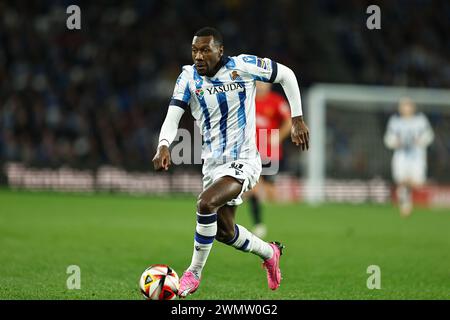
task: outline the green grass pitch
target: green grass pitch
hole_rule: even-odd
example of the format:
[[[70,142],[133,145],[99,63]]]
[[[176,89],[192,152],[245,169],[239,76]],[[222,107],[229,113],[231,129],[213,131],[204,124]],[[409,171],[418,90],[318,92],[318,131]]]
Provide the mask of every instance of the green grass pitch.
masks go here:
[[[410,219],[401,219],[394,207],[381,205],[327,205],[312,207],[302,204],[265,204],[265,216],[269,229],[268,240],[280,240],[287,246],[281,261],[283,280],[280,289],[273,292],[268,289],[264,271],[259,258],[215,242],[205,269],[199,290],[187,299],[450,299],[450,211],[417,209]],[[149,264],[159,263],[170,264],[180,275],[190,262],[195,224],[195,199],[188,197],[137,197],[110,194],[76,195],[9,191],[2,189],[0,193],[0,299],[142,299],[138,287],[138,277]],[[78,265],[81,269],[81,290],[68,290],[66,285],[68,265]],[[368,290],[366,284],[369,275],[366,268],[371,265],[378,265],[381,270],[381,289]],[[244,204],[238,209],[237,222],[249,227],[249,208]]]

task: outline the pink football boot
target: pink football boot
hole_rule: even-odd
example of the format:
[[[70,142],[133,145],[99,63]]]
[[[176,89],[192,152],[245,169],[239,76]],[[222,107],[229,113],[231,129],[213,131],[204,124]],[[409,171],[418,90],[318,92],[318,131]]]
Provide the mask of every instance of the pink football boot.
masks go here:
[[[188,295],[194,293],[197,289],[200,283],[200,279],[196,279],[198,278],[193,273],[189,271],[185,271],[182,276],[180,280],[180,286],[178,292],[179,297],[184,298]]]
[[[285,246],[278,242],[271,242],[270,245],[274,251],[273,255],[270,259],[263,261],[263,267],[267,270],[267,275],[268,285],[271,290],[275,290],[279,287],[281,280],[281,272],[279,267],[280,257],[282,255],[282,251]]]

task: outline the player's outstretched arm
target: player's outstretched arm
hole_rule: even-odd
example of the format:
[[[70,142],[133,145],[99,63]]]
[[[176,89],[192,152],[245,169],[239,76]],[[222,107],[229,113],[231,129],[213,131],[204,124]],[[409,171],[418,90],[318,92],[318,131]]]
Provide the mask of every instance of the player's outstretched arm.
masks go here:
[[[401,144],[398,136],[395,132],[395,118],[392,116],[389,120],[387,126],[385,134],[383,139],[386,147],[394,150],[401,147]]]
[[[416,139],[416,143],[418,146],[426,148],[427,147],[433,142],[434,138],[434,133],[432,128],[428,120],[425,116],[421,116],[423,117],[424,127],[420,134],[419,135]]]
[[[278,69],[276,78],[274,82],[281,84],[288,100],[291,110],[292,123],[291,134],[292,142],[299,146],[304,150],[309,149],[309,130],[303,119],[302,107],[299,86],[294,72],[289,68],[277,62],[277,69]]]
[[[165,119],[160,132],[159,138],[159,142],[156,153],[152,161],[153,161],[154,169],[158,171],[161,170],[168,170],[171,164],[171,161],[169,147],[175,138],[178,128],[179,122],[184,112],[184,110],[178,106],[170,105]]]

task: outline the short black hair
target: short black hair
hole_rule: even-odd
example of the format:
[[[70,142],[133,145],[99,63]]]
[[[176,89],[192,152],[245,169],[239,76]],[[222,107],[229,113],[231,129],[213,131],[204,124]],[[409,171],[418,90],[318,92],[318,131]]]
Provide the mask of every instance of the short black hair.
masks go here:
[[[216,29],[212,27],[203,27],[194,34],[194,36],[213,36],[213,37],[215,44],[220,46],[223,45],[223,37],[221,33]]]

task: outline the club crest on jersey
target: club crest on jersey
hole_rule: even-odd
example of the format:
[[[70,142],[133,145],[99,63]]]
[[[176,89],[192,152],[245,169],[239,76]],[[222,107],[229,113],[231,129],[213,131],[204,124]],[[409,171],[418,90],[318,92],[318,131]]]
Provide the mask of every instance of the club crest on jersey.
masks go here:
[[[242,80],[241,76],[236,72],[238,71],[233,71],[230,75],[230,77],[233,81],[238,80]]]
[[[202,98],[204,95],[204,90],[200,88],[200,89],[195,90],[195,93],[198,98]]]

